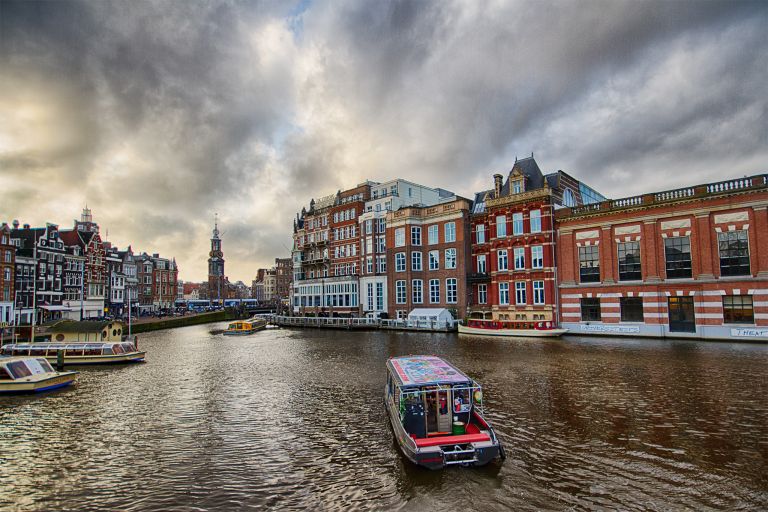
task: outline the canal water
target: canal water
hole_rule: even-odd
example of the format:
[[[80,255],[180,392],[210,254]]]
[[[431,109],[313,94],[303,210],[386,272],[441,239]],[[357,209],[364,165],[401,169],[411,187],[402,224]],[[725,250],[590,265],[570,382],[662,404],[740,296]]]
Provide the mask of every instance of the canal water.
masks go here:
[[[569,338],[554,341],[508,340],[419,333],[273,330],[238,339],[210,333],[224,325],[190,327],[141,335],[140,344],[149,353],[145,364],[105,368],[83,367],[77,387],[41,396],[0,398],[0,510],[110,510],[143,511],[264,509],[363,510],[432,510],[695,509],[768,509],[768,345],[672,341]],[[479,468],[452,468],[434,473],[411,466],[397,450],[383,407],[386,358],[406,354],[437,354],[445,357],[484,385],[487,414],[507,448],[507,462]]]

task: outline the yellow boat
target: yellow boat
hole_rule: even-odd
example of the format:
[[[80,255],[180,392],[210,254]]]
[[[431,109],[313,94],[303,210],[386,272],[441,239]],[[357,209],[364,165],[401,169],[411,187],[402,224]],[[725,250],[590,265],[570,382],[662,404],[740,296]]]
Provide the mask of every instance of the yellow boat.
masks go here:
[[[30,357],[9,357],[0,359],[0,394],[23,393],[31,393],[42,392],[64,387],[74,383],[78,372],[58,372],[53,369],[46,359]]]
[[[225,335],[245,335],[253,333],[266,328],[267,322],[265,319],[257,318],[246,320],[242,320],[231,323],[223,333]]]

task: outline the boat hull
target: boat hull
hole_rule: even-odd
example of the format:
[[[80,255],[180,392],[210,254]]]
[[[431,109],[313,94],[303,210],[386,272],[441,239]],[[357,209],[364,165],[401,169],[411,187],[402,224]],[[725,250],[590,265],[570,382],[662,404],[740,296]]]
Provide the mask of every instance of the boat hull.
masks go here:
[[[447,436],[445,443],[427,447],[419,447],[414,440],[408,434],[403,427],[393,403],[387,399],[387,392],[385,387],[385,395],[384,404],[387,411],[396,442],[404,456],[413,464],[433,470],[443,469],[447,466],[457,464],[464,466],[485,466],[501,455],[499,442],[492,437],[489,441],[474,443],[462,443],[466,449],[472,451],[472,460],[457,462],[451,462],[451,452],[456,444],[453,440],[457,436]]]
[[[38,380],[20,380],[5,382],[0,382],[0,394],[40,393],[66,387],[74,383],[76,378],[77,372],[66,372]]]
[[[461,325],[459,325],[458,330],[459,334],[467,334],[489,336],[518,337],[558,337],[568,332],[568,329],[498,329],[478,328]]]

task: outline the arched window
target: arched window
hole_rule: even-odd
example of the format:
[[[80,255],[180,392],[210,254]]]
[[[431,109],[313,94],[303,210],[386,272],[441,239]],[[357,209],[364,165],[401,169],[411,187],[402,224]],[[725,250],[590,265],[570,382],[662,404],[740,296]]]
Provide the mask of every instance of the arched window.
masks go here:
[[[567,188],[566,188],[563,193],[563,202],[566,207],[571,207],[576,206],[576,204],[574,196],[571,190]]]

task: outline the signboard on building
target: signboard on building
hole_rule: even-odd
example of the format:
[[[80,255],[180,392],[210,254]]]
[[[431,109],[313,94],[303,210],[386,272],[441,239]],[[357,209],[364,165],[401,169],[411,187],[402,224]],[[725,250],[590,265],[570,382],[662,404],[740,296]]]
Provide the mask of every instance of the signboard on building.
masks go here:
[[[731,328],[731,336],[736,337],[768,337],[768,328]]]
[[[581,324],[579,329],[583,332],[598,333],[614,333],[625,334],[640,333],[640,328],[636,325],[604,325]]]

